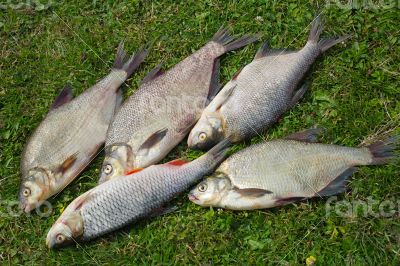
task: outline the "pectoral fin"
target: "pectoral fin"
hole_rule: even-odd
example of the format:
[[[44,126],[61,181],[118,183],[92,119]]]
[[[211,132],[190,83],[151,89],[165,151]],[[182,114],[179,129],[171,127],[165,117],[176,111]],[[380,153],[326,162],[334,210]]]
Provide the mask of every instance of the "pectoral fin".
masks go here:
[[[149,148],[150,149],[157,144],[166,136],[168,130],[169,129],[165,128],[154,133],[142,144],[138,150],[137,154],[142,155],[142,156],[148,153]]]
[[[242,189],[235,187],[233,190],[241,195],[241,196],[246,197],[253,197],[251,198],[261,197],[267,194],[271,194],[274,193],[268,190],[261,189],[255,188],[250,188]]]
[[[61,172],[63,174],[67,171],[73,166],[77,159],[77,153],[75,153],[67,158],[59,167],[59,172]]]
[[[53,110],[71,101],[73,97],[72,90],[72,88],[68,85],[66,85],[61,91],[55,100],[51,107],[51,110]]]

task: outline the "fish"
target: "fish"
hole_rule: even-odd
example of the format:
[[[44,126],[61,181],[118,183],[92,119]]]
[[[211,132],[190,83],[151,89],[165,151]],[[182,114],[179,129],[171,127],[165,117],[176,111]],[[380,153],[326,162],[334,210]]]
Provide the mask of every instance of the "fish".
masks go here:
[[[49,248],[58,248],[72,243],[88,241],[123,227],[140,219],[155,216],[165,204],[215,169],[221,161],[223,161],[229,148],[229,140],[223,140],[209,151],[194,161],[188,162],[179,159],[164,164],[154,165],[126,176],[114,178],[91,189],[72,201],[49,230],[46,239],[46,243]]]
[[[199,118],[204,108],[216,94],[220,88],[219,79],[219,57],[228,52],[237,49],[254,42],[260,37],[256,35],[246,35],[238,39],[231,37],[226,29],[221,27],[207,44],[166,72],[162,71],[162,63],[157,66],[143,79],[142,83],[132,96],[126,100],[111,123],[106,139],[105,158],[100,171],[99,184],[118,176],[122,176],[135,169],[141,169],[157,163],[165,157],[174,147],[178,145],[189,132],[191,128]]]
[[[204,207],[210,206],[234,210],[249,210],[271,208],[315,197],[329,197],[346,191],[348,178],[357,170],[356,166],[367,165],[380,165],[389,163],[400,158],[394,152],[399,143],[400,135],[389,138],[384,141],[378,141],[368,146],[360,147],[347,147],[336,145],[317,143],[317,135],[321,133],[321,129],[310,129],[305,131],[295,133],[283,139],[277,139],[252,145],[232,155],[219,166],[213,175],[207,178],[190,191],[188,196],[190,201]]]
[[[203,111],[201,117],[191,131],[187,141],[189,148],[205,150],[224,138],[229,138],[234,142],[239,142],[257,136],[276,122],[281,115],[296,105],[304,95],[309,85],[305,82],[300,86],[306,74],[319,56],[336,44],[342,42],[352,35],[346,35],[341,37],[320,39],[322,28],[321,17],[318,16],[313,20],[307,43],[302,49],[295,51],[282,50],[269,48],[268,43],[264,43],[256,54],[252,62],[237,72]]]
[[[124,45],[122,41],[118,47],[116,59],[110,73],[93,86],[74,98],[70,86],[65,87],[56,98],[48,113],[33,133],[25,146],[21,159],[20,170],[22,178],[18,197],[21,209],[28,213],[42,204],[45,200],[61,191],[80,174],[96,155],[100,147],[104,144],[108,127],[116,110],[120,107],[122,100],[122,93],[119,88],[144,60],[148,53],[148,49],[141,49],[129,58],[124,50]]]

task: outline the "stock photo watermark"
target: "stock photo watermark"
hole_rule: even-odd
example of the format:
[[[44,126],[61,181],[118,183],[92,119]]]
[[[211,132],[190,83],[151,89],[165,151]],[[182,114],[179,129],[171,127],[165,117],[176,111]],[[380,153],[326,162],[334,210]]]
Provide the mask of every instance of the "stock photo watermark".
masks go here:
[[[370,197],[364,200],[345,200],[347,199],[338,200],[338,196],[333,196],[327,199],[325,207],[326,213],[326,217],[333,215],[345,218],[365,218],[369,217],[380,218],[387,218],[397,216],[400,212],[400,199],[397,200],[395,199],[379,201]]]
[[[14,0],[5,0],[1,1],[0,2],[0,9],[9,9],[16,10],[29,9],[33,9],[38,11],[42,10],[46,10],[52,6],[60,4],[61,1],[49,0],[26,0],[22,1]]]
[[[325,7],[337,7],[337,8],[349,10],[350,9],[361,9],[366,10],[371,9],[369,10],[385,9],[398,8],[399,6],[399,0],[326,0],[322,2],[325,4]]]
[[[38,206],[28,214],[23,211],[20,207],[20,205],[19,201],[15,200],[0,200],[0,218],[15,217],[37,214],[40,217],[48,217],[52,214],[53,210],[53,207],[51,203],[47,201],[45,201],[39,206]]]

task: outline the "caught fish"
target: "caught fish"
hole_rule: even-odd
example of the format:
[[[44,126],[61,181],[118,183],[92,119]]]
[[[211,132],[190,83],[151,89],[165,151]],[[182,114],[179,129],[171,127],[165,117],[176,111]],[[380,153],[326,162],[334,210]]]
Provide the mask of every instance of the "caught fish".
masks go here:
[[[139,172],[123,177],[115,178],[97,186],[75,199],[65,210],[48,232],[46,242],[49,248],[53,248],[79,241],[86,241],[115,230],[144,217],[153,216],[163,205],[214,169],[224,158],[229,145],[228,141],[224,140],[198,159],[188,163],[180,160],[176,160],[165,164],[151,166]]]
[[[218,79],[219,73],[219,57],[232,50],[240,48],[257,40],[257,37],[248,35],[236,40],[229,36],[226,30],[221,28],[208,43],[199,50],[163,74],[160,64],[145,77],[139,89],[124,103],[111,124],[106,139],[105,159],[101,171],[99,184],[116,176],[124,175],[134,169],[140,169],[156,163],[163,159],[174,147],[180,143],[190,130],[211,98],[215,96],[220,87]]]
[[[337,38],[319,39],[322,29],[319,15],[314,19],[307,43],[301,50],[293,51],[269,49],[266,43],[260,48],[252,62],[247,65],[232,78],[205,109],[200,118],[189,134],[188,141],[188,146],[197,149],[207,149],[222,139],[229,138],[234,142],[236,142],[256,136],[276,122],[281,115],[295,105],[303,96],[307,89],[307,84],[297,88],[307,72],[318,57],[332,46],[347,39],[349,35]]]
[[[22,181],[20,186],[19,199],[21,207],[25,212],[29,212],[40,205],[48,198],[64,189],[90,162],[95,156],[100,147],[104,144],[108,127],[116,109],[121,105],[122,95],[119,88],[143,61],[147,54],[147,50],[142,50],[127,59],[122,42],[118,48],[116,59],[113,67],[110,73],[95,85],[74,99],[73,100],[71,87],[65,87],[56,99],[47,115],[34,132],[27,144],[22,155],[21,166]]]
[[[316,136],[319,132],[318,128],[293,134],[285,139],[280,139],[253,145],[232,155],[220,165],[213,176],[200,183],[189,194],[189,199],[196,204],[203,206],[212,206],[236,210],[247,210],[269,208],[286,204],[309,198],[330,196],[344,192],[346,188],[346,181],[356,170],[357,165],[378,165],[385,164],[398,157],[393,152],[398,144],[399,137],[393,137],[384,142],[380,141],[366,147],[355,148],[316,143]]]

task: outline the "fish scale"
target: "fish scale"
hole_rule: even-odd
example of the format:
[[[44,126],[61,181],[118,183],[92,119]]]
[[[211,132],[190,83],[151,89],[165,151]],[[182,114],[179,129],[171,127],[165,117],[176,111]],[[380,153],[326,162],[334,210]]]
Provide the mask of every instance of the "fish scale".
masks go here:
[[[21,161],[21,171],[22,179],[19,197],[22,208],[27,212],[41,204],[44,200],[60,191],[67,185],[90,163],[105,140],[107,130],[115,111],[121,103],[122,99],[119,88],[141,63],[147,55],[147,51],[140,51],[128,59],[123,49],[122,42],[119,47],[117,56],[114,66],[109,74],[93,86],[72,100],[72,90],[68,87],[64,88],[58,96],[49,112],[33,133],[24,149]],[[43,183],[45,179],[50,182]]]
[[[219,66],[219,57],[225,53],[253,42],[258,38],[250,36],[245,36],[236,40],[229,36],[224,29],[220,29],[211,41],[194,53],[164,73],[159,65],[145,77],[138,90],[125,101],[113,120],[107,133],[106,144],[106,155],[100,176],[99,183],[109,180],[115,176],[122,175],[136,168],[143,168],[156,163],[163,159],[183,139],[200,116],[204,108],[219,88],[218,80]]]
[[[308,41],[304,47],[297,51],[275,50],[270,48],[265,44],[260,48],[252,62],[247,65],[232,78],[204,110],[199,120],[191,131],[188,138],[188,144],[190,148],[207,149],[225,137],[237,142],[259,135],[277,121],[282,114],[294,106],[302,98],[308,86],[303,85],[298,89],[311,66],[322,53],[334,45],[348,38],[350,36],[328,39],[319,39],[322,27],[319,16],[313,22]]]
[[[371,160],[371,154],[365,149],[350,148],[332,145],[318,144],[310,144],[302,142],[289,140],[278,140],[254,145],[233,155],[225,161],[217,171],[224,172],[230,179],[233,185],[239,188],[252,188],[267,189],[273,191],[295,191],[299,187],[305,188],[310,193],[316,193],[315,188],[311,184],[316,177],[309,173],[320,173],[321,178],[329,179],[342,173],[344,169],[357,164],[368,164]],[[251,168],[236,167],[239,165],[252,165]],[[311,167],[309,161],[316,162]],[[305,175],[309,179],[304,179]],[[272,177],[267,179],[265,176]],[[234,169],[231,173],[230,169]]]
[[[210,172],[225,158],[225,154],[229,144],[229,141],[222,141],[207,153],[193,161],[182,165],[175,165],[174,162],[160,165],[154,165],[134,174],[122,177],[118,177],[97,186],[75,199],[65,210],[50,230],[47,237],[47,242],[50,247],[58,246],[64,243],[57,243],[58,236],[62,234],[66,237],[72,235],[75,241],[86,241],[120,228],[141,218],[153,215],[155,210],[161,207],[181,192],[185,190],[194,183]],[[67,241],[74,242],[70,237]]]
[[[377,165],[389,163],[398,157],[394,152],[398,145],[399,136],[382,141],[378,141],[366,147],[354,148],[335,145],[316,143],[316,135],[321,131],[317,129],[313,129],[295,133],[286,138],[260,143],[241,150],[231,156],[220,165],[213,176],[200,183],[189,195],[190,200],[202,206],[212,206],[238,210],[261,209],[283,205],[303,199],[315,197],[331,196],[346,191],[346,181],[359,165]]]

